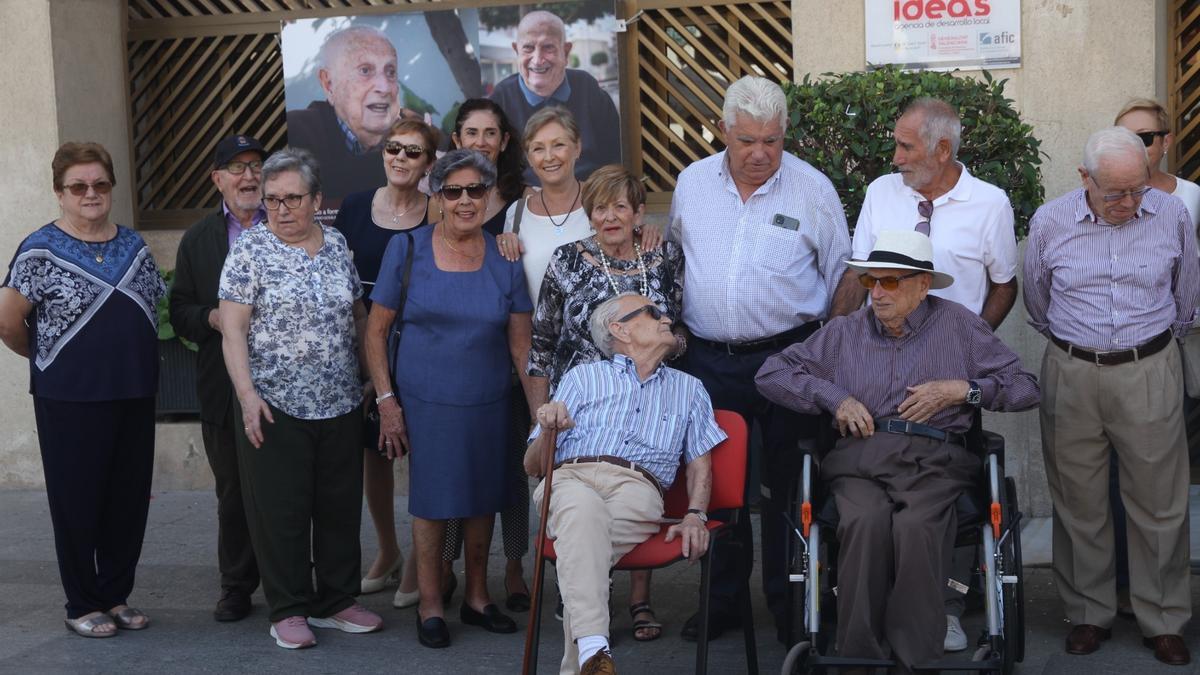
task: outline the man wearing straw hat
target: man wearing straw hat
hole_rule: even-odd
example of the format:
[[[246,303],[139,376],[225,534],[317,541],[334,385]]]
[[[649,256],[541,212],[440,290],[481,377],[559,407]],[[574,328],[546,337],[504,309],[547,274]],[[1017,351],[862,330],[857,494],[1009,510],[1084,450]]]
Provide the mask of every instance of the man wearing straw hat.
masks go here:
[[[682,553],[694,562],[709,548],[705,524],[711,486],[710,450],[726,438],[716,422],[709,397],[698,379],[662,364],[665,357],[677,348],[670,318],[645,296],[625,292],[601,304],[590,317],[590,331],[596,346],[611,359],[575,367],[564,376],[551,402],[539,408],[524,466],[530,475],[541,475],[548,443],[543,429],[558,429],[547,533],[555,541],[559,585],[564,603],[564,654],[560,672],[599,675],[616,672],[608,644],[608,570],[626,553],[660,530],[664,493],[671,486],[681,461],[685,464],[689,509],[683,521],[670,527],[666,541],[681,540]],[[539,508],[545,491],[541,484],[533,496]]]
[[[821,477],[829,483],[840,514],[837,536],[840,543],[837,646],[840,656],[885,660],[887,644],[902,667],[933,661],[942,655],[946,623],[940,591],[946,582],[943,555],[953,544],[956,526],[953,504],[980,469],[980,460],[964,447],[963,434],[970,428],[977,407],[1014,412],[1034,407],[1040,402],[1036,377],[1022,369],[1018,356],[1002,343],[983,319],[957,302],[928,295],[929,290],[950,286],[954,278],[934,269],[932,246],[927,236],[911,229],[882,231],[867,259],[847,261],[871,296],[872,304],[847,316],[834,318],[807,340],[768,358],[755,379],[759,391],[770,401],[805,414],[831,412],[843,437],[822,461]]]

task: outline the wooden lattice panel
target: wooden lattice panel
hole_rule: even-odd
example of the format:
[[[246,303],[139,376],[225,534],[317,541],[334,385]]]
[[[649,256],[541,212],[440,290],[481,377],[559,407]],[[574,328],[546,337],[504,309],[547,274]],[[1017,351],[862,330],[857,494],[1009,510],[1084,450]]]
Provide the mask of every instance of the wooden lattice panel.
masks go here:
[[[757,75],[783,82],[791,79],[793,70],[790,3],[783,1],[754,1],[717,4],[704,2],[643,3],[640,16],[630,27],[636,43],[636,78],[622,93],[634,97],[632,109],[638,112],[629,129],[638,135],[631,164],[644,176],[649,191],[666,192],[674,189],[677,175],[688,164],[723,149],[717,125],[727,84],[747,74]]]
[[[1193,181],[1200,179],[1200,0],[1170,0],[1170,27],[1169,96],[1168,107],[1172,117],[1172,126],[1175,133],[1175,142],[1170,151],[1168,159],[1170,169],[1173,173]]]

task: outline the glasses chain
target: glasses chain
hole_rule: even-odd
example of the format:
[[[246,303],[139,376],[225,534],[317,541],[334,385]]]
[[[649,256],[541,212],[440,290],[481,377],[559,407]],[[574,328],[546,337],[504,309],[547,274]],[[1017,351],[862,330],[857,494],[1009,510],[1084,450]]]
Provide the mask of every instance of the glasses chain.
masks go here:
[[[640,295],[648,297],[648,293],[649,289],[646,268],[643,261],[642,252],[636,240],[633,244],[637,263],[640,274]],[[597,242],[597,248],[602,267],[606,277],[613,290],[615,295],[619,295],[621,292],[615,280],[610,271],[608,259],[598,241]]]

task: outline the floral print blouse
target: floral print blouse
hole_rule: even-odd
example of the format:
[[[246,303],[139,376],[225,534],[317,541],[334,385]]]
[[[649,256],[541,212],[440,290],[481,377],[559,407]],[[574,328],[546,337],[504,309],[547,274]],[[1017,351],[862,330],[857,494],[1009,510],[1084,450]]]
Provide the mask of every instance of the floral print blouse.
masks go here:
[[[235,242],[223,266],[218,298],[252,306],[248,338],[250,374],[256,390],[263,399],[286,414],[302,419],[327,419],[351,412],[362,402],[353,305],[364,293],[343,235],[331,227],[322,227],[325,242],[311,259],[304,249],[282,243],[264,223],[247,230]]]
[[[553,391],[565,373],[576,365],[602,360],[604,356],[592,341],[588,321],[594,309],[616,294],[599,260],[600,251],[594,236],[556,248],[544,277],[533,318],[533,333],[527,373],[534,376],[548,377]],[[675,325],[681,320],[683,269],[683,252],[676,242],[666,241],[655,251],[642,251],[648,286],[646,295],[671,317]],[[607,261],[612,278],[620,292],[641,292],[642,277],[636,260],[619,260],[609,257]]]

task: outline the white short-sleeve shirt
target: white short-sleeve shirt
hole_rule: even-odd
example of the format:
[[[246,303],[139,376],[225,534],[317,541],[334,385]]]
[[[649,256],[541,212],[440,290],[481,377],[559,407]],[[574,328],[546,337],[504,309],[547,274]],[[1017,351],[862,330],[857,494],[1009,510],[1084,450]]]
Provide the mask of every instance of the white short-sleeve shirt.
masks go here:
[[[1018,263],[1013,210],[1005,192],[997,187],[973,177],[961,163],[961,176],[952,190],[934,200],[930,232],[936,269],[954,276],[954,284],[944,289],[931,290],[930,294],[959,302],[977,314],[982,310],[990,281],[997,284],[1009,282],[1015,277]],[[925,198],[915,190],[905,185],[900,174],[894,173],[879,177],[869,185],[853,236],[852,259],[867,260],[880,231],[890,229],[913,229],[920,220],[917,207]]]
[[[1194,227],[1200,227],[1200,185],[1182,178],[1176,177],[1177,182],[1175,190],[1170,194],[1182,200],[1192,220]]]

